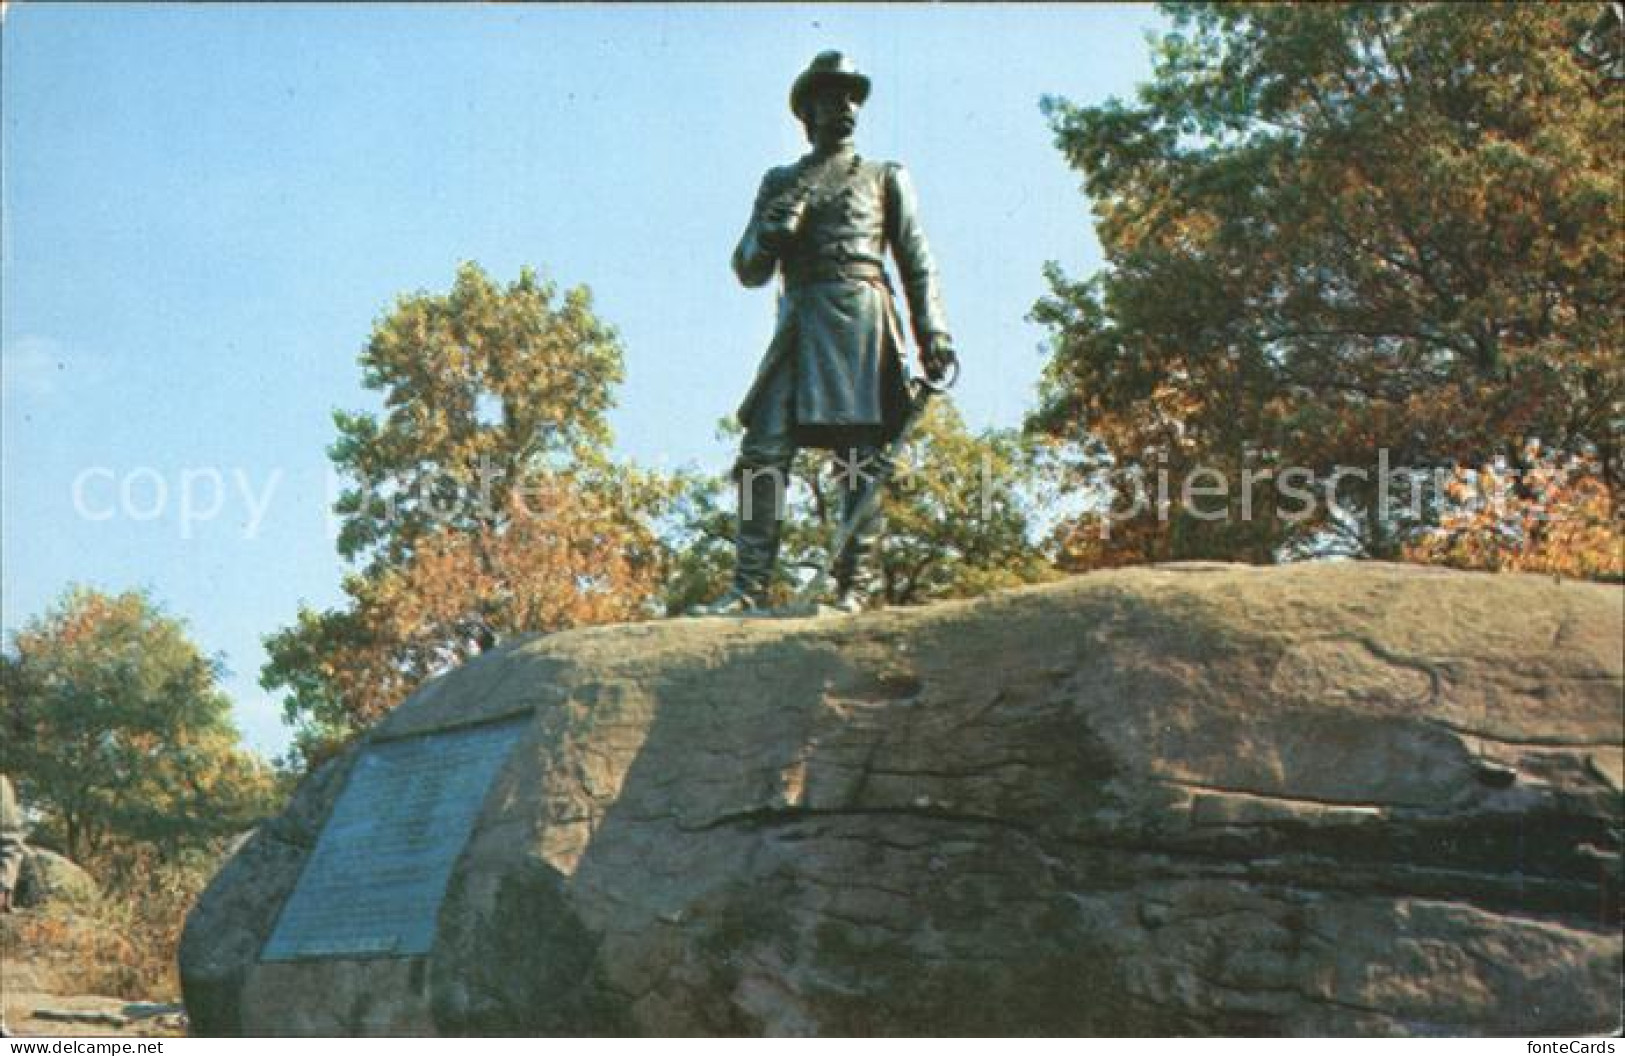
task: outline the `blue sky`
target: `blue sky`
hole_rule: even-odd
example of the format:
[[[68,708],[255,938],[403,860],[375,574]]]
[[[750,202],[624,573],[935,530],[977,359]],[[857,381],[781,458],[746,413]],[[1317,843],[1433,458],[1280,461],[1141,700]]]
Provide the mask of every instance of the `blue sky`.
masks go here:
[[[772,293],[740,289],[726,266],[763,169],[800,155],[805,143],[784,102],[790,80],[818,50],[844,49],[875,79],[857,138],[865,156],[903,160],[913,173],[966,373],[956,397],[972,426],[1017,424],[1033,399],[1043,333],[1026,321],[1050,259],[1081,275],[1100,264],[1086,204],[1037,107],[1045,93],[1087,103],[1130,94],[1150,73],[1145,35],[1161,17],[1143,5],[753,6],[110,6],[19,3],[5,8],[3,39],[3,420],[0,424],[4,627],[14,629],[75,581],[111,590],[145,586],[230,668],[227,685],[248,743],[269,755],[285,748],[277,701],[257,688],[262,636],[290,622],[299,604],[336,604],[343,567],[333,552],[327,460],[332,408],[372,408],[354,360],[375,321],[401,292],[447,289],[459,261],[473,260],[504,281],[529,264],[566,287],[585,283],[625,344],[627,377],[614,418],[619,453],[651,465],[723,467],[731,454],[714,427],[736,404],[772,329]]]

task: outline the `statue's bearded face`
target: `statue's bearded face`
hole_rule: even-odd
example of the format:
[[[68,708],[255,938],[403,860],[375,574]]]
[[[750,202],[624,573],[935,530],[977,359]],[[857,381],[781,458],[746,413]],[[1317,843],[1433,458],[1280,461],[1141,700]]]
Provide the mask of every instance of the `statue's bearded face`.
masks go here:
[[[811,140],[818,145],[826,147],[838,145],[850,141],[855,131],[860,106],[850,86],[838,81],[829,81],[815,88],[808,96],[803,112]]]

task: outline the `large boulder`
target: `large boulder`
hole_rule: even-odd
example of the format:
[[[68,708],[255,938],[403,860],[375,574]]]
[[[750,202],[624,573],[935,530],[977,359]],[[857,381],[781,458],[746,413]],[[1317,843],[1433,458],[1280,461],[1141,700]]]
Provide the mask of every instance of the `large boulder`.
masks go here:
[[[1569,1034],[1619,1029],[1623,592],[1616,586],[1335,562],[1268,569],[1191,564],[1104,572],[970,601],[820,620],[684,620],[591,629],[509,643],[425,686],[347,755],[305,781],[285,815],[258,831],[218,876],[189,919],[180,961],[188,1007],[198,1033],[685,1034]],[[427,955],[262,960],[262,950],[359,753],[396,740],[510,716],[524,717],[524,734],[493,780],[449,878]]]
[[[18,907],[34,908],[52,904],[88,905],[100,900],[100,889],[93,877],[69,858],[48,849],[30,846],[26,850],[19,870],[16,897]]]

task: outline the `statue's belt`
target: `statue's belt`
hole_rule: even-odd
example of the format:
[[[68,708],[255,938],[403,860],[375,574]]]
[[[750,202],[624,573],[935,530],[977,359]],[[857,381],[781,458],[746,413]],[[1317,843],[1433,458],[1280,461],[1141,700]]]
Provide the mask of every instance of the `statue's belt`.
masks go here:
[[[794,290],[804,286],[832,282],[852,282],[878,285],[885,289],[888,294],[893,293],[890,280],[883,266],[865,261],[816,261],[803,264],[799,263],[785,268],[785,284],[787,289]]]

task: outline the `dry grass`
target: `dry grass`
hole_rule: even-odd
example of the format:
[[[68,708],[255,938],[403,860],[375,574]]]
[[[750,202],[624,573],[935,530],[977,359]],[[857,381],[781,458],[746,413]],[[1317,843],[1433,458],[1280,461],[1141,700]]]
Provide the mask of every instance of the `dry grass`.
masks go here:
[[[136,1000],[177,1001],[180,993],[175,957],[185,916],[206,883],[211,870],[192,865],[149,863],[140,868],[121,869],[101,900],[82,904],[58,903],[8,916],[4,930],[7,961],[30,964],[40,988],[63,994],[92,994]]]

